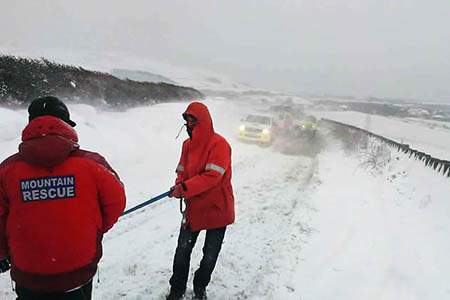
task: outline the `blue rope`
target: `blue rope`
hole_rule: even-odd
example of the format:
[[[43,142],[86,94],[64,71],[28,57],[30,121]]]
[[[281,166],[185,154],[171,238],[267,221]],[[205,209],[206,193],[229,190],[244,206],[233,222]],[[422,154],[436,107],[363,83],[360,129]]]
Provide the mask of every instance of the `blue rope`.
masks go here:
[[[168,196],[172,191],[170,190],[160,195],[146,201],[130,209],[123,212],[121,216],[123,216],[132,212],[148,205],[159,200]]]

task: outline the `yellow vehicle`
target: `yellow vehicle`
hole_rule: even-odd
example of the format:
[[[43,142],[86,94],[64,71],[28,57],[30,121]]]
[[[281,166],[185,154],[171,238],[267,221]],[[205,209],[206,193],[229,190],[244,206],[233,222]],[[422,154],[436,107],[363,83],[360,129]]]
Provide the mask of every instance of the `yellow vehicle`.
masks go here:
[[[298,137],[302,137],[313,138],[316,136],[317,132],[317,126],[316,122],[317,122],[316,118],[313,116],[306,116],[302,122],[301,123],[296,125],[295,134]]]
[[[238,137],[242,140],[259,142],[265,144],[271,144],[273,141],[275,132],[273,117],[269,116],[257,114],[250,114],[242,118],[239,126]]]

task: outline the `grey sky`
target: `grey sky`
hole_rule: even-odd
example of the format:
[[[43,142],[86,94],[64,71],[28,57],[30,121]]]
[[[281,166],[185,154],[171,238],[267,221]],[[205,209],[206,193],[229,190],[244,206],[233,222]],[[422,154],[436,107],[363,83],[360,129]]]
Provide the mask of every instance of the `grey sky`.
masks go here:
[[[126,1],[86,0],[71,1],[55,0],[28,1],[22,0],[0,0],[2,9],[0,44],[20,46],[55,47],[73,50],[84,49],[103,51],[123,51],[170,63],[213,70],[258,87],[318,94],[343,94],[369,96],[409,98],[450,102],[450,1],[446,0],[261,0],[167,0],[130,0]]]

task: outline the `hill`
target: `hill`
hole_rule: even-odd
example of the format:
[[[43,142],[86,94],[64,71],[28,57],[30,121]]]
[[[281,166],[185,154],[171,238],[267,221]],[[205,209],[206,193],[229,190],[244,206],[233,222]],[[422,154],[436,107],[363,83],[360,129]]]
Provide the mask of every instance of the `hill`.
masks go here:
[[[170,83],[161,82],[157,83],[136,81],[128,79],[122,80],[110,74],[85,69],[81,67],[57,63],[44,58],[37,59],[23,58],[7,55],[0,55],[0,104],[4,106],[20,107],[25,105],[35,98],[44,95],[54,95],[65,101],[89,103],[96,102],[116,106],[132,107],[141,105],[184,100],[187,101],[205,98],[203,94],[194,88],[178,86]]]

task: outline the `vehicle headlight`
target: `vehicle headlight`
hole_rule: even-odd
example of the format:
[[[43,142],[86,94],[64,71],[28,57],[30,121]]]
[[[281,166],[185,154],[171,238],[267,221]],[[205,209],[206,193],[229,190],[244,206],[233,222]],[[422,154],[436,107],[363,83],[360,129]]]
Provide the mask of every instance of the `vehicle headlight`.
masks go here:
[[[270,130],[266,128],[267,129],[263,129],[263,133],[265,134],[269,134],[270,132]]]
[[[306,125],[303,124],[302,127],[304,130],[306,127]]]
[[[242,131],[246,130],[245,129],[245,125],[240,125],[239,129]]]

